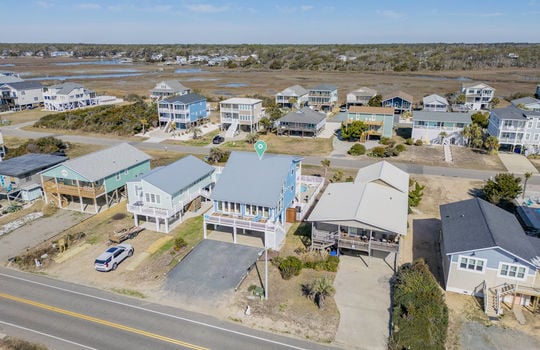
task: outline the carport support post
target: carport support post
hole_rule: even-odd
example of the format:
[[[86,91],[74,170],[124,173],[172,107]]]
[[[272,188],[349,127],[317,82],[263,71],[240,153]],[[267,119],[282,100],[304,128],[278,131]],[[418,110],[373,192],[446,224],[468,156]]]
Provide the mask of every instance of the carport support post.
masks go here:
[[[265,244],[265,284],[264,288],[265,296],[265,300],[268,300],[268,254],[267,256],[268,249]]]

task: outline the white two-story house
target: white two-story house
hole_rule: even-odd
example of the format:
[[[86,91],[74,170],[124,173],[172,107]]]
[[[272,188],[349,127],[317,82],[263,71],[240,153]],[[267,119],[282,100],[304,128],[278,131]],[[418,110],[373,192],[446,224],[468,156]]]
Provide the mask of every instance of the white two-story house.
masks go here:
[[[7,110],[19,110],[37,107],[43,104],[43,94],[42,89],[43,87],[41,83],[34,81],[19,81],[21,82],[3,83],[5,84],[0,83],[0,110],[6,109]]]
[[[482,110],[491,108],[491,102],[494,96],[495,89],[484,83],[473,83],[471,84],[463,84],[462,87],[461,92],[465,97],[465,107],[471,110]]]
[[[423,98],[423,109],[424,111],[435,112],[447,112],[448,110],[449,104],[446,98],[443,97],[436,94],[432,94],[427,96]]]
[[[99,104],[99,102],[94,91],[86,89],[81,85],[76,83],[69,82],[50,86],[43,88],[43,97],[45,109],[52,111],[65,111]]]
[[[377,95],[377,91],[373,89],[366,87],[362,87],[358,89],[350,92],[346,95],[346,104],[347,108],[350,106],[368,106],[369,100]]]
[[[507,106],[509,107],[493,109],[490,114],[488,128],[489,135],[497,137],[502,150],[508,150],[519,153],[532,154],[540,153],[540,112],[524,110],[513,105]]]
[[[220,102],[220,120],[222,129],[227,131],[225,135],[226,138],[231,138],[239,131],[253,132],[259,130],[259,122],[262,117],[263,112],[262,105],[262,100],[250,98],[232,98]]]
[[[151,91],[150,98],[161,99],[172,96],[183,95],[191,93],[191,89],[186,87],[176,80],[168,80],[157,83],[156,85]]]
[[[277,106],[281,108],[300,108],[306,105],[308,98],[308,90],[299,85],[295,85],[285,89],[281,91],[276,94],[275,99]]]
[[[338,99],[338,91],[336,86],[327,84],[321,84],[314,87],[309,90],[308,100],[309,106],[313,107],[316,110],[326,111],[330,111],[337,103]]]

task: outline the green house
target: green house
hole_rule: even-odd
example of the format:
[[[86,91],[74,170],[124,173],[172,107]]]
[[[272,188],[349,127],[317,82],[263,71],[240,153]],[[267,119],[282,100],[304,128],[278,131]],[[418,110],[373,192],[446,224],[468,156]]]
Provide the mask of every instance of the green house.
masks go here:
[[[125,197],[125,187],[127,182],[141,176],[150,170],[150,156],[127,143],[123,143],[118,145],[61,163],[41,173],[41,180],[46,202],[55,204],[59,207],[84,212],[98,213],[104,207],[108,208]]]
[[[356,106],[351,106],[348,111],[347,117],[349,123],[355,121],[359,120],[365,123],[368,128],[362,137],[362,141],[370,139],[371,136],[392,138],[394,117],[394,108],[386,107]]]

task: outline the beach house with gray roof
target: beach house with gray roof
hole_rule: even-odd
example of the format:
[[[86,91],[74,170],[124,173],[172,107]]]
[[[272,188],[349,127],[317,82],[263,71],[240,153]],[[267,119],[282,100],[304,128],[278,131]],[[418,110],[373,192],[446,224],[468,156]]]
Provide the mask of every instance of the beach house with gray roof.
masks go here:
[[[154,223],[155,231],[169,233],[172,224],[182,222],[182,217],[187,210],[200,208],[201,201],[208,198],[216,180],[215,173],[216,169],[205,162],[191,155],[189,155],[166,166],[156,168],[142,176],[127,182],[128,203],[127,210],[133,214],[135,226],[139,226],[140,222],[144,221]]]
[[[464,128],[472,123],[471,118],[472,112],[461,113],[459,112],[439,112],[422,110],[424,111],[415,111],[413,115],[413,124],[411,137],[415,140],[421,140],[427,144],[442,144],[446,143],[454,145],[465,145],[467,141],[462,134]]]
[[[306,105],[308,98],[308,90],[299,85],[294,85],[283,90],[279,92],[275,95],[275,100],[278,107],[283,108],[298,108]]]
[[[488,125],[488,131],[489,135],[497,137],[501,150],[507,150],[515,152],[521,152],[527,155],[540,153],[540,112],[525,110],[513,105],[505,107],[493,109],[490,113]]]
[[[443,97],[436,94],[430,94],[432,95],[425,96],[423,99],[423,111],[440,112],[447,112],[448,110],[449,104],[446,98]]]
[[[398,260],[400,236],[407,235],[408,197],[408,187],[409,175],[388,162],[384,161],[359,169],[354,182],[330,183],[324,191],[307,220],[312,223],[312,244],[314,249],[329,249],[343,251],[365,252],[371,257],[375,251],[385,254],[394,254],[396,264]]]
[[[532,97],[522,97],[524,98],[515,99],[511,101],[512,105],[527,110],[533,111],[540,112],[540,100],[537,99]]]
[[[511,309],[514,304],[527,306],[533,304],[537,306],[540,295],[540,239],[526,235],[521,225],[513,214],[479,198],[440,205],[441,227],[440,240],[445,289],[455,293],[483,296],[485,310],[488,315],[498,315],[502,312],[501,303],[506,302]]]
[[[186,94],[173,96],[164,99],[158,102],[158,113],[159,123],[165,125],[166,131],[170,126],[173,123],[176,129],[188,129],[195,125],[199,125],[205,121],[207,117],[207,101],[204,96],[194,93],[190,93]]]
[[[362,87],[348,93],[346,97],[346,107],[353,106],[367,106],[371,98],[375,97],[377,95],[377,91],[373,89],[366,87]]]
[[[151,91],[150,98],[161,99],[171,96],[182,95],[186,94],[191,93],[191,89],[186,87],[177,80],[165,80],[167,81],[162,81],[156,84],[155,86]]]
[[[287,155],[265,154],[260,160],[256,152],[232,152],[210,196],[213,202],[213,208],[204,215],[204,235],[206,239],[208,227],[218,230],[232,230],[233,243],[237,243],[237,234],[244,234],[260,237],[266,248],[279,249],[285,238],[286,208],[295,208],[295,204],[300,198],[302,194],[301,177],[301,158]]]
[[[72,159],[52,167],[41,173],[41,182],[45,197],[45,201],[62,208],[84,212],[90,212],[97,213],[103,208],[119,202],[125,195],[125,186],[127,182],[143,175],[150,170],[150,156],[127,143],[123,143],[115,146]]]
[[[96,96],[96,92],[85,88],[81,84],[70,82],[43,87],[43,100],[45,109],[52,111],[65,111],[100,104]]]
[[[0,110],[19,110],[37,107],[43,104],[43,96],[42,89],[43,87],[41,83],[34,81],[19,81],[21,82],[0,83]]]
[[[305,107],[299,110],[290,112],[277,121],[277,135],[286,135],[309,136],[316,137],[323,131],[326,124],[326,115],[323,113],[317,112],[308,107]]]
[[[321,84],[313,87],[309,90],[308,97],[308,104],[316,110],[326,111],[331,111],[333,107],[337,104],[338,100],[338,90],[336,86],[329,84]]]

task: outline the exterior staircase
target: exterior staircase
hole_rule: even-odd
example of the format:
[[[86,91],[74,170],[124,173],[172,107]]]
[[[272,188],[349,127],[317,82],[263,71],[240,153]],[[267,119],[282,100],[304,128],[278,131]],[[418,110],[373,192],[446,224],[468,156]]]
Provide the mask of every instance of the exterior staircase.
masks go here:
[[[234,137],[238,129],[239,125],[238,121],[233,121],[227,130],[225,134],[225,138],[229,138],[229,139]]]
[[[444,158],[446,162],[452,163],[453,161],[450,145],[446,143],[444,145],[443,143],[444,154]]]
[[[324,233],[314,232],[312,235],[312,242],[310,249],[313,250],[324,250],[336,244],[337,240],[337,237],[338,233],[336,232],[328,233]]]
[[[165,132],[168,132],[169,129],[171,124],[172,120],[169,120],[166,124],[163,129]]]

